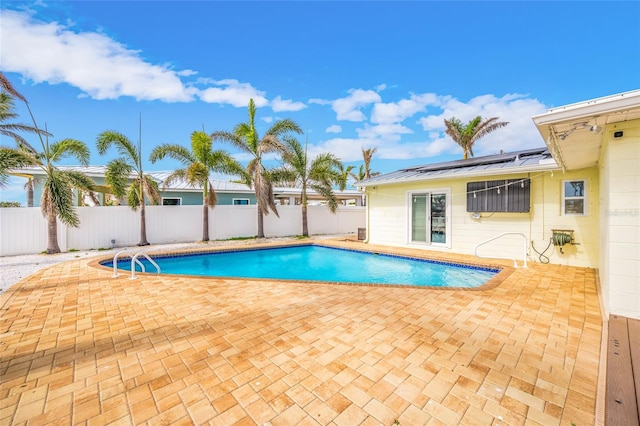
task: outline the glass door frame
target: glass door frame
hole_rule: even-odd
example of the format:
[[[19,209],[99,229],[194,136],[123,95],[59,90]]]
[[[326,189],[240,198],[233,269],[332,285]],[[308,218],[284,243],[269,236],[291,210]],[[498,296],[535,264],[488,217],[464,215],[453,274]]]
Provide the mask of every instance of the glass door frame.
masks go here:
[[[407,191],[407,244],[412,245],[416,245],[451,248],[451,192],[450,188],[432,188],[434,189],[414,190]],[[432,241],[431,224],[431,200],[433,195],[445,195],[445,242],[441,243]],[[413,240],[413,197],[416,195],[423,195],[428,196],[426,219],[427,238],[426,242]]]

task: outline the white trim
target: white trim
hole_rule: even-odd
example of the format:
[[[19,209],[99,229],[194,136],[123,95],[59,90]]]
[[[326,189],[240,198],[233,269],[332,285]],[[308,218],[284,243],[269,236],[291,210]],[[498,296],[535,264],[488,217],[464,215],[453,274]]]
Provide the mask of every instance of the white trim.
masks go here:
[[[251,205],[251,201],[250,198],[232,198],[232,205]],[[241,203],[236,204],[236,201],[247,201],[247,204]]]
[[[407,230],[406,239],[407,245],[423,247],[442,247],[451,248],[451,239],[452,231],[451,226],[452,222],[451,219],[452,211],[451,188],[431,188],[433,189],[412,190],[406,191],[406,204]],[[429,202],[431,195],[445,195],[445,243],[440,243],[431,241],[430,226],[427,228],[429,241],[426,242],[412,241],[412,203],[413,195],[418,195],[420,194],[429,195]],[[427,213],[430,214],[430,201],[429,203]],[[428,223],[431,224],[430,217]]]
[[[562,216],[588,216],[588,184],[587,179],[568,179],[561,181],[562,187],[561,194],[562,192],[561,205],[561,212]],[[575,182],[577,181],[582,181],[584,185],[583,191],[585,195],[581,196],[573,196],[567,197],[565,191],[565,184],[568,182]],[[583,199],[583,213],[565,213],[565,201],[568,199]]]
[[[542,126],[548,124],[556,124],[561,121],[580,119],[578,118],[610,113],[631,108],[637,108],[640,102],[640,90],[636,90],[627,92],[568,105],[551,109],[542,114],[531,117],[537,126]]]
[[[164,206],[181,206],[182,204],[182,197],[162,197],[161,205]],[[165,199],[166,200],[177,200],[180,202],[177,204],[164,204]]]

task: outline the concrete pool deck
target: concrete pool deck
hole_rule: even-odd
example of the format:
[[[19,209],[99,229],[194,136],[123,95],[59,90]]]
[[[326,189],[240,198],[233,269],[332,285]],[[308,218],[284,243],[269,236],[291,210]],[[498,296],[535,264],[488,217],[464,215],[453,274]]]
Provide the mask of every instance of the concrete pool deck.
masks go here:
[[[140,275],[133,282],[126,273],[112,279],[110,270],[91,267],[95,256],[56,264],[27,277],[0,296],[0,375],[0,424],[168,424],[377,425],[456,424],[595,424],[602,327],[595,270],[533,263],[528,269],[516,269],[495,287],[481,291],[318,284],[291,282]],[[434,252],[394,248],[393,252],[433,258]],[[362,249],[362,243],[333,239],[331,245]],[[438,255],[452,261],[479,263],[475,257]],[[510,262],[490,261],[507,266]]]

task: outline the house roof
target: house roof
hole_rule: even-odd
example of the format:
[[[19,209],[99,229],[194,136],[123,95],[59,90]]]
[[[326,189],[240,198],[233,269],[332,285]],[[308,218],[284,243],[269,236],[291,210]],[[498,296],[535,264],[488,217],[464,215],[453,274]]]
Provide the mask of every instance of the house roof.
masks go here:
[[[559,169],[548,148],[539,148],[479,157],[469,159],[420,165],[373,177],[355,184],[360,187],[409,182],[415,181],[477,176],[497,175],[517,173],[524,173],[534,171]]]
[[[573,170],[597,165],[603,140],[606,135],[604,126],[640,118],[640,90],[627,92],[549,109],[546,113],[532,117],[537,128],[559,165],[564,169]]]
[[[203,189],[199,185],[194,187],[189,184],[185,181],[175,181],[165,188],[163,188],[163,183],[172,172],[163,171],[157,172],[144,172],[158,182],[162,190],[169,192],[199,192]],[[227,193],[240,193],[253,194],[253,188],[244,184],[221,180],[211,179],[212,186],[216,192]],[[100,177],[104,177],[106,170],[106,166],[56,166],[61,170],[80,171],[93,178]],[[39,167],[25,167],[20,169],[12,170],[11,174],[24,177],[43,175],[44,171]],[[302,191],[298,188],[282,187],[274,187],[274,195],[284,197],[299,195]],[[343,199],[361,197],[362,193],[355,190],[349,190],[341,191],[337,190],[333,192],[339,199]],[[309,189],[307,192],[309,198],[323,198],[319,196],[315,197],[315,191]],[[132,174],[130,178],[136,177]]]

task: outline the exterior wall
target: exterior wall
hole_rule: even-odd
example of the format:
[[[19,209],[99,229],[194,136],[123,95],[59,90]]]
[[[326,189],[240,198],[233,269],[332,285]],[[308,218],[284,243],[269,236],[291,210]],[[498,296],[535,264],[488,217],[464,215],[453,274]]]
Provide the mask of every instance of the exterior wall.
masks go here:
[[[575,240],[579,245],[565,246],[562,253],[552,244],[545,253],[552,263],[574,266],[597,267],[599,254],[598,209],[599,195],[598,172],[597,167],[564,173],[560,171],[510,175],[474,177],[407,183],[395,185],[381,185],[367,190],[369,205],[369,242],[377,244],[420,247],[425,249],[465,254],[473,254],[476,245],[504,232],[515,232],[524,234],[529,241],[528,254],[530,261],[540,261],[540,256],[531,248],[531,241],[538,252],[543,253],[550,241],[553,229],[573,229]],[[449,247],[443,247],[413,244],[409,244],[409,214],[407,198],[408,191],[428,191],[435,189],[450,189],[451,217],[447,218],[447,224],[451,229],[451,239]],[[482,213],[480,219],[473,219],[472,214],[466,211],[466,183],[474,181],[527,178],[531,178],[531,208],[529,213]],[[587,216],[561,216],[562,181],[570,179],[587,179]],[[481,247],[477,253],[482,256],[517,259],[522,260],[523,240],[520,236],[506,236]]]
[[[600,281],[604,305],[608,307],[609,313],[640,319],[640,119],[607,127],[600,160],[600,176],[602,188],[601,213],[601,252]],[[622,138],[613,138],[613,132],[622,130],[624,133]]]
[[[138,243],[140,232],[139,212],[135,212],[126,206],[82,207],[77,209],[81,224],[79,228],[68,228],[58,222],[58,242],[62,251],[132,246]],[[47,224],[38,207],[30,208],[0,208],[0,256],[36,253],[44,251],[47,246]],[[202,237],[202,206],[146,206],[147,239],[150,243],[157,244],[200,241]],[[209,212],[210,240],[221,240],[236,237],[249,237],[257,235],[257,209],[255,205],[243,206],[231,206],[219,205]],[[333,215],[326,206],[308,206],[309,233],[313,235],[326,234],[355,234],[357,229],[365,226],[365,207],[341,207]],[[279,218],[272,213],[265,217],[265,235],[269,237],[300,235],[302,231],[301,206],[278,206]]]

